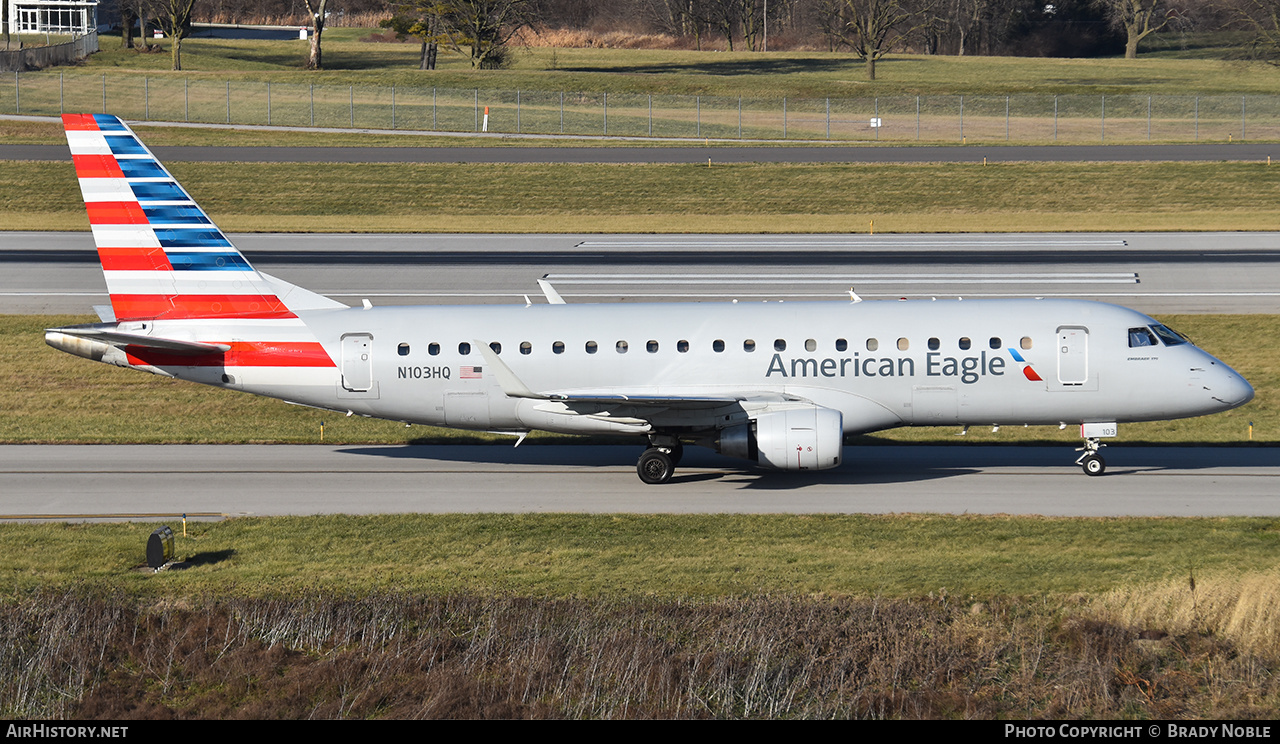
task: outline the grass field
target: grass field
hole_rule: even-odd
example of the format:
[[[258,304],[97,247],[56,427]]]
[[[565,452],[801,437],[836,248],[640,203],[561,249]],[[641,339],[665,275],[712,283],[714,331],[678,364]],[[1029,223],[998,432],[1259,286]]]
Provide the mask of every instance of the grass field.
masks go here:
[[[715,164],[707,165],[578,165],[166,163],[224,231],[413,232],[604,232],[722,233],[869,232],[910,232],[1133,231],[1150,230],[1280,230],[1280,159],[1274,167],[1261,163],[1062,163],[850,165]],[[87,220],[70,163],[0,163],[0,223],[11,229],[87,229]]]
[[[748,52],[516,48],[512,67],[502,70],[472,70],[465,58],[442,53],[436,72],[417,70],[418,44],[373,44],[359,41],[369,30],[334,28],[324,34],[325,70],[314,74],[302,70],[307,47],[303,41],[237,41],[192,38],[183,42],[183,73],[172,73],[169,54],[145,54],[119,49],[118,40],[103,37],[100,53],[91,56],[77,73],[90,75],[137,72],[158,75],[184,75],[289,82],[311,81],[332,85],[429,86],[471,88],[776,97],[831,97],[904,94],[919,95],[959,93],[977,95],[1034,92],[1043,94],[1280,93],[1280,72],[1266,64],[1176,57],[1173,49],[1137,60],[1012,58],[892,55],[877,62],[877,81],[866,82],[864,65],[847,53]]]

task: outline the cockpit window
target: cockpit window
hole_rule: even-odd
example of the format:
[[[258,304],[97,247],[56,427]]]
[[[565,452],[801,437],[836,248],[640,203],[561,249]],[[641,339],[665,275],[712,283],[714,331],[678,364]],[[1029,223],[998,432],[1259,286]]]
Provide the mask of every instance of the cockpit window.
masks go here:
[[[1147,327],[1138,327],[1128,329],[1128,344],[1130,348],[1154,346],[1159,345],[1156,336]]]
[[[1185,343],[1189,343],[1189,340],[1180,334],[1165,326],[1157,324],[1150,327],[1166,346],[1177,346]]]

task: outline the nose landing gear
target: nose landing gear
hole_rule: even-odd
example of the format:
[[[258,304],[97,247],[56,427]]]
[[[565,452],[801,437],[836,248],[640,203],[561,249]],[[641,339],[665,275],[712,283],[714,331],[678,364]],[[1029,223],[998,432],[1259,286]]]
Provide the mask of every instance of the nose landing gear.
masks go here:
[[[1100,448],[1106,446],[1096,438],[1087,438],[1083,447],[1075,450],[1084,452],[1075,462],[1082,467],[1085,474],[1092,476],[1098,476],[1104,474],[1106,467],[1105,460],[1099,453]]]

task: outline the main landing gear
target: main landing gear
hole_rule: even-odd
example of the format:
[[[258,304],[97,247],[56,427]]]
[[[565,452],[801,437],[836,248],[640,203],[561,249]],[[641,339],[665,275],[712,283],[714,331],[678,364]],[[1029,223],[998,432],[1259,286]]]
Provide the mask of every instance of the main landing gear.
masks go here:
[[[1098,476],[1104,474],[1106,466],[1104,458],[1099,453],[1100,448],[1106,446],[1097,438],[1087,438],[1083,447],[1076,450],[1084,452],[1075,462],[1082,467],[1085,474],[1092,476]]]
[[[651,446],[642,453],[637,464],[637,472],[641,480],[647,484],[660,484],[668,482],[674,474],[675,467],[679,464],[683,454],[683,447],[678,440],[656,440],[651,438]]]

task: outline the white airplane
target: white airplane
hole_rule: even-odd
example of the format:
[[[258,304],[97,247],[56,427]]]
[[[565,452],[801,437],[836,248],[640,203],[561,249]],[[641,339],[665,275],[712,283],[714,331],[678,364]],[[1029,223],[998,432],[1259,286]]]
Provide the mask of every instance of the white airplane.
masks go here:
[[[1130,309],[1096,302],[1055,300],[867,301],[782,303],[568,304],[544,281],[545,306],[349,307],[255,270],[127,126],[113,115],[64,115],[64,124],[112,302],[101,323],[46,330],[49,346],[100,362],[335,411],[413,423],[521,435],[536,429],[563,433],[645,435],[650,443],[636,469],[645,483],[668,482],[688,442],[779,470],[819,470],[841,464],[843,436],[907,425],[1079,425],[1085,442],[1078,462],[1090,476],[1105,471],[1100,439],[1116,435],[1117,423],[1197,416],[1233,409],[1253,399],[1253,388],[1238,373],[1152,318]]]

